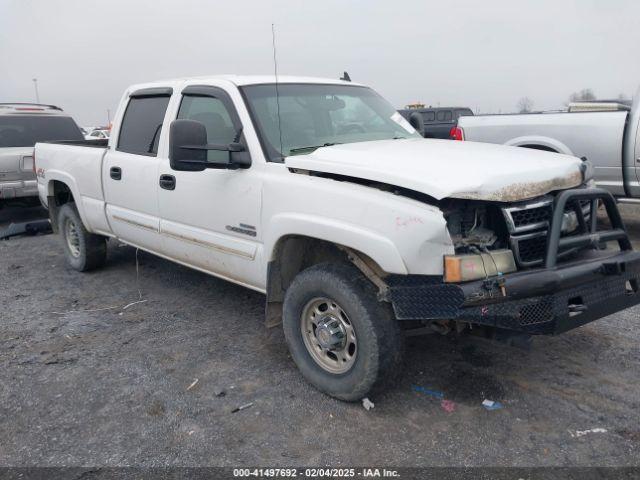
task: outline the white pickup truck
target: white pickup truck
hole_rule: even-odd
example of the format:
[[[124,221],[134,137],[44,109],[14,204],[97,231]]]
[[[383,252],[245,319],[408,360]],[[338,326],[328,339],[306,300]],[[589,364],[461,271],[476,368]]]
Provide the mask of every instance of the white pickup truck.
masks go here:
[[[253,77],[227,76],[166,81],[129,87],[121,100],[108,144],[77,142],[39,143],[34,150],[39,194],[59,232],[69,264],[80,272],[101,266],[106,260],[108,237],[266,294],[266,325],[283,324],[283,332],[293,359],[303,374],[317,389],[343,400],[357,400],[397,377],[405,335],[417,331],[475,333],[509,339],[530,335],[559,333],[639,303],[640,254],[633,251],[611,194],[588,185],[591,173],[588,164],[574,157],[495,145],[423,139],[386,101],[368,87],[342,81],[289,77]],[[610,218],[607,228],[597,225],[591,208],[602,201]],[[602,245],[614,241],[620,249],[601,250]]]
[[[588,159],[594,168],[594,180],[598,186],[610,191],[620,201],[630,203],[640,203],[640,88],[630,109],[614,111],[579,111],[494,115],[482,115],[471,117],[461,117],[456,128],[451,132],[453,139],[502,144],[561,153]],[[592,103],[594,108],[605,104]]]

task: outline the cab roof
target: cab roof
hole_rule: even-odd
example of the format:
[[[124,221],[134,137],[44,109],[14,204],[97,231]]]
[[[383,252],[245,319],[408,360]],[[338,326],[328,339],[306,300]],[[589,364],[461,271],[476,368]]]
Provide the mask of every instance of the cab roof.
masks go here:
[[[216,79],[225,79],[238,86],[254,85],[259,84],[269,84],[276,83],[276,75],[221,75],[216,77],[202,77],[197,79],[215,78]],[[329,84],[360,85],[349,81],[332,78],[314,77],[278,75],[277,80],[278,84],[295,83],[324,84]]]
[[[276,83],[276,75],[212,75],[210,76],[201,76],[178,78],[133,85],[127,89],[131,91],[143,88],[166,87],[175,87],[188,83],[200,82],[205,84],[211,82],[225,81],[238,87],[251,85],[270,84]],[[277,84],[331,84],[340,85],[363,86],[362,84],[332,78],[310,77],[299,76],[277,75]]]

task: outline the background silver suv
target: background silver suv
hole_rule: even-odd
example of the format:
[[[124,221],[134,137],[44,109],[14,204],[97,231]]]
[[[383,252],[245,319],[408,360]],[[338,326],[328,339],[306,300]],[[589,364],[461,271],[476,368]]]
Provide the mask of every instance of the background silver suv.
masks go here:
[[[25,201],[25,203],[38,203],[36,177],[33,168],[33,148],[36,142],[58,140],[83,140],[84,138],[79,128],[71,117],[66,114],[58,107],[50,105],[11,103],[0,103],[0,206],[7,201],[16,199]]]

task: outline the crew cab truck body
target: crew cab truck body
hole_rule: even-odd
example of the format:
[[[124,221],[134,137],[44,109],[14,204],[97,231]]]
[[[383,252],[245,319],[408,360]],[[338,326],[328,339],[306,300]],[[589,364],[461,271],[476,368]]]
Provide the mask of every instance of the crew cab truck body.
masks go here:
[[[0,108],[0,207],[4,203],[13,201],[27,203],[39,203],[36,178],[33,168],[33,148],[36,142],[54,140],[78,140],[83,138],[80,130],[73,120],[58,107],[51,105],[16,103],[1,103]]]
[[[583,111],[552,113],[538,113],[506,115],[484,115],[460,118],[458,125],[460,131],[458,137],[468,141],[493,143],[544,150],[587,158],[595,168],[595,180],[598,186],[607,190],[623,202],[640,202],[640,91],[635,96],[630,110],[608,111]]]
[[[368,87],[347,82],[288,77],[239,77],[230,76],[187,79],[132,86],[123,94],[108,144],[41,143],[35,147],[40,199],[48,206],[54,228],[61,234],[68,264],[82,272],[104,264],[108,237],[266,294],[266,321],[269,326],[281,324],[294,362],[308,380],[320,390],[343,400],[357,400],[397,377],[406,331],[425,330],[443,333],[469,331],[512,336],[561,332],[638,303],[639,256],[632,249],[610,193],[589,187],[589,164],[568,156],[492,145],[424,139],[383,99]],[[598,231],[592,208],[600,200],[606,205],[612,227]],[[620,251],[602,251],[600,245],[617,240]]]

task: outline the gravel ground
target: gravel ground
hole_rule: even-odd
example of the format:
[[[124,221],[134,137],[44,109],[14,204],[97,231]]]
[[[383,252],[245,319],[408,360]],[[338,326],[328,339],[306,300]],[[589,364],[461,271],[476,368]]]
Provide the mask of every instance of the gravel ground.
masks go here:
[[[0,466],[113,466],[382,465],[409,466],[640,466],[640,393],[639,308],[631,309],[556,337],[536,338],[529,352],[474,338],[450,339],[434,335],[410,339],[405,370],[397,388],[374,398],[375,408],[367,412],[360,404],[341,403],[317,392],[304,381],[289,356],[280,329],[267,330],[263,325],[263,295],[139,252],[139,281],[136,277],[135,250],[110,241],[108,266],[99,271],[81,275],[65,266],[59,236],[49,235],[0,241]],[[0,227],[11,218],[38,217],[40,210],[0,210]],[[415,385],[443,392],[455,410],[447,412],[436,398],[414,390]],[[622,209],[636,240],[640,239],[639,209]],[[504,408],[488,412],[480,404],[486,398],[501,402]],[[253,406],[233,414],[233,409],[250,402]],[[124,305],[139,300],[139,288],[143,301],[123,310]]]

